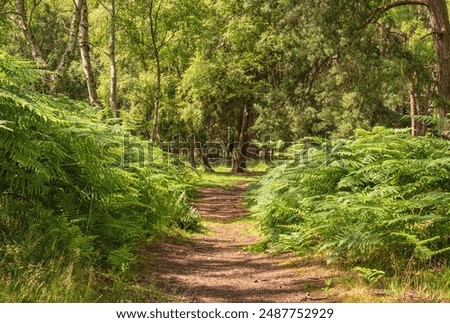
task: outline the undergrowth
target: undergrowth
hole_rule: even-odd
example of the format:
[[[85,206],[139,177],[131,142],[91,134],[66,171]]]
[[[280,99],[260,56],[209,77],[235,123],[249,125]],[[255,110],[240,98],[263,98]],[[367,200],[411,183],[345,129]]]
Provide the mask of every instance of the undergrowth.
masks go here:
[[[32,90],[33,84],[45,75],[31,63],[14,58],[0,52],[0,238],[0,302],[41,302],[92,301],[99,297],[92,286],[97,282],[96,273],[103,272],[119,275],[127,270],[134,261],[133,251],[136,244],[162,231],[175,227],[196,230],[201,219],[188,207],[186,193],[190,188],[191,172],[158,149],[131,135],[112,122],[100,122],[92,107],[60,97],[47,96]]]
[[[404,131],[397,131],[376,127],[372,132],[360,130],[353,139],[332,142],[315,138],[306,139],[303,145],[292,148],[293,160],[272,170],[255,184],[250,197],[254,211],[262,229],[267,236],[269,247],[279,251],[291,250],[303,254],[321,254],[327,258],[329,263],[337,262],[360,272],[372,285],[386,276],[400,278],[407,283],[417,282],[423,272],[434,272],[436,277],[448,272],[450,251],[450,142],[436,138],[422,137],[413,138]]]

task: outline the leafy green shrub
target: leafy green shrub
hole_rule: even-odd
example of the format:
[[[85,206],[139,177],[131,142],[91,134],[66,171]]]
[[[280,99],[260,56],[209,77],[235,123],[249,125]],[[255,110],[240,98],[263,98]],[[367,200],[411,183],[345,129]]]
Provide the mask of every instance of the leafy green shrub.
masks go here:
[[[309,140],[289,164],[277,167],[259,181],[252,192],[253,210],[256,214],[263,230],[270,238],[273,247],[283,250],[293,250],[306,253],[325,253],[330,261],[338,261],[382,270],[392,273],[401,273],[406,269],[431,267],[445,263],[450,251],[450,142],[438,139],[422,137],[413,138],[404,131],[376,128],[372,132],[358,131],[356,137],[350,140],[340,140],[332,144],[320,139]]]
[[[99,121],[91,107],[59,97],[46,96],[30,90],[32,83],[42,77],[42,73],[33,64],[0,53],[0,229],[2,244],[0,251],[0,276],[9,277],[16,286],[22,277],[27,277],[28,268],[49,268],[57,261],[55,275],[66,273],[66,268],[73,268],[73,272],[90,270],[90,266],[107,267],[116,270],[126,268],[132,260],[131,251],[135,243],[171,226],[183,216],[190,213],[186,199],[181,197],[189,186],[190,176],[187,169],[179,166],[160,150],[127,133],[118,126],[111,126]],[[24,294],[21,300],[52,301],[37,290],[30,299]],[[39,288],[47,288],[48,274],[33,278]],[[27,282],[22,279],[22,291]]]

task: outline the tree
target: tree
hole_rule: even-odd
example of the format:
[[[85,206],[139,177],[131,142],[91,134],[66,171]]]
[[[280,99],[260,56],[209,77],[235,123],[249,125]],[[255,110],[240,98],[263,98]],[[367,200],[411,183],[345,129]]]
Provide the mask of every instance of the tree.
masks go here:
[[[81,0],[80,4],[81,8],[79,38],[79,44],[82,63],[84,73],[89,96],[89,100],[92,105],[100,109],[103,108],[98,98],[97,91],[96,83],[92,67],[90,55],[89,34],[89,28],[88,11],[87,0]]]
[[[71,62],[73,53],[75,49],[77,37],[79,30],[83,0],[75,0],[73,4],[73,8],[69,31],[68,38],[65,49],[59,60],[59,62],[56,67],[52,66],[44,55],[40,45],[36,39],[35,34],[31,25],[32,19],[31,15],[27,13],[25,2],[25,0],[15,0],[15,13],[13,17],[24,36],[34,61],[42,68],[53,71],[49,80],[50,90],[53,92],[58,92],[61,82]],[[34,6],[31,10],[33,13],[41,2],[34,2]]]
[[[160,52],[163,46],[169,41],[172,36],[168,38],[164,37],[161,41],[160,31],[158,27],[161,8],[163,0],[150,0],[149,7],[149,20],[150,24],[151,46],[156,67],[156,85],[154,103],[153,120],[150,137],[150,142],[155,143],[156,141],[160,142],[158,126],[158,121],[160,105],[161,87],[161,76],[162,78],[161,63]]]
[[[447,115],[450,111],[449,109],[450,103],[450,27],[448,10],[446,0],[428,0],[426,4],[427,4],[429,10],[431,26],[435,47],[437,59],[437,75],[438,91],[444,100],[438,105],[438,113],[441,119],[445,121],[443,130],[448,131]]]
[[[116,11],[115,0],[110,0],[110,32],[109,43],[110,77],[110,82],[109,101],[113,117],[118,118],[118,110],[119,109],[117,100],[117,77],[116,54]]]
[[[448,131],[447,113],[449,113],[450,99],[450,26],[447,2],[444,0],[432,0],[414,1],[400,1],[391,3],[377,9],[376,14],[378,16],[383,13],[394,8],[407,5],[418,5],[427,7],[429,14],[431,33],[433,37],[436,56],[436,79],[438,86],[438,92],[441,98],[437,108],[437,112],[444,125],[444,132]]]

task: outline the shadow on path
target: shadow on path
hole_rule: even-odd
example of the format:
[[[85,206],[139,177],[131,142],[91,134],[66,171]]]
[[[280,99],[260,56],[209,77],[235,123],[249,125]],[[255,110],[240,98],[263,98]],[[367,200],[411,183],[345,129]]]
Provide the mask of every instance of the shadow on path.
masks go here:
[[[244,251],[243,247],[259,242],[259,237],[251,232],[253,225],[248,221],[234,221],[250,215],[243,206],[243,184],[232,189],[206,188],[199,190],[194,205],[207,221],[208,233],[196,236],[191,242],[168,241],[149,246],[142,251],[141,257],[150,260],[140,262],[140,272],[153,272],[151,279],[160,289],[174,297],[177,302],[303,302],[308,301],[333,302],[338,300],[325,295],[323,290],[326,286],[326,281],[333,278],[333,274],[321,265],[301,264],[296,263],[294,267],[288,264],[294,260],[292,255],[275,256],[267,254],[256,254]]]

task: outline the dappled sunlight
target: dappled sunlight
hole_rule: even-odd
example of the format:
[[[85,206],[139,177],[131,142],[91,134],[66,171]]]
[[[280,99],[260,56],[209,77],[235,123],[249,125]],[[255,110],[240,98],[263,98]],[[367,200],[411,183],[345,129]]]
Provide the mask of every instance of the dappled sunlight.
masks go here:
[[[168,241],[151,245],[141,251],[141,260],[150,259],[145,263],[140,263],[140,267],[145,266],[154,274],[159,288],[175,296],[177,301],[190,302],[298,302],[326,300],[331,303],[340,300],[324,290],[327,279],[333,279],[334,272],[323,267],[317,276],[312,270],[307,276],[298,274],[295,267],[286,265],[291,259],[294,264],[294,255],[255,254],[242,250],[247,246],[257,243],[261,239],[258,235],[251,233],[253,225],[250,221],[236,221],[250,215],[243,206],[244,184],[231,189],[213,188],[204,188],[198,191],[194,205],[207,221],[208,233],[196,236],[192,242]]]

